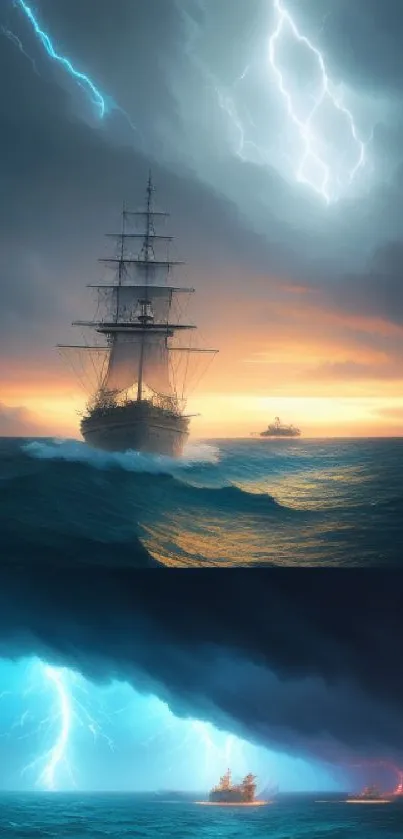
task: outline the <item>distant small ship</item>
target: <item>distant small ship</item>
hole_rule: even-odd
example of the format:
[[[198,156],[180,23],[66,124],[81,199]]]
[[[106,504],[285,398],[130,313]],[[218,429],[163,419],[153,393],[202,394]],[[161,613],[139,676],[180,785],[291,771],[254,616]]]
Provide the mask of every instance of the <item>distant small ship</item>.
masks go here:
[[[390,798],[386,797],[378,790],[376,786],[372,785],[364,788],[364,789],[361,793],[348,797],[347,803],[361,804],[383,804],[390,803]]]
[[[258,436],[263,437],[298,437],[302,435],[300,429],[292,425],[285,425],[281,423],[279,417],[275,417],[275,419],[273,423],[269,425],[265,431],[258,433]]]
[[[233,784],[231,778],[231,772],[229,768],[226,773],[221,777],[219,783],[210,792],[208,801],[202,801],[196,803],[207,805],[216,805],[259,806],[271,803],[270,801],[259,800],[255,797],[256,789],[256,777],[252,773],[248,773],[240,784]]]

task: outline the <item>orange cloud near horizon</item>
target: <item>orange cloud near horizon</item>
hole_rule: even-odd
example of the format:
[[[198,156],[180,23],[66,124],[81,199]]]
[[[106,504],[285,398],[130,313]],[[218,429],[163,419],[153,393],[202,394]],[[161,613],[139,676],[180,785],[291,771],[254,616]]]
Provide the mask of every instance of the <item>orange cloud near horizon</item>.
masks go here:
[[[192,420],[192,434],[196,437],[241,437],[263,429],[275,415],[301,426],[305,436],[376,436],[401,435],[403,428],[403,327],[384,318],[347,313],[335,308],[313,289],[310,294],[292,285],[282,286],[274,284],[267,291],[266,300],[232,299],[228,318],[224,321],[214,318],[214,329],[204,335],[205,344],[219,347],[220,353],[199,386],[188,400],[188,412],[202,415]],[[53,353],[32,356],[23,361],[3,360],[1,401],[6,409],[24,408],[36,434],[40,428],[44,435],[78,436],[79,420],[77,413],[85,408],[86,396],[74,376]]]
[[[190,435],[195,439],[249,437],[252,433],[262,431],[276,414],[284,421],[300,425],[304,437],[334,437],[399,436],[403,435],[403,397],[296,397],[252,396],[246,393],[230,394],[206,393],[202,392],[188,401],[187,412],[198,415],[192,418]],[[71,393],[62,398],[50,393],[25,399],[24,405],[16,399],[3,401],[0,411],[0,435],[5,433],[1,426],[2,410],[23,410],[24,430],[18,431],[18,422],[14,433],[9,427],[5,436],[57,436],[79,438],[79,413],[84,409],[85,399],[79,394]]]

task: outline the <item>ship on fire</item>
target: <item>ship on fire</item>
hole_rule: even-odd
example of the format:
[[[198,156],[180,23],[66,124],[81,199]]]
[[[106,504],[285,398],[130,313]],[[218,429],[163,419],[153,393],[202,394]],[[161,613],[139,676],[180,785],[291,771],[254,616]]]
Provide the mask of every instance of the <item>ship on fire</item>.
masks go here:
[[[390,803],[391,797],[382,794],[375,785],[371,785],[364,788],[362,792],[348,797],[347,803],[360,804],[385,804]]]
[[[218,784],[211,789],[209,796],[208,801],[198,802],[199,804],[230,806],[230,805],[245,806],[259,806],[271,803],[270,801],[256,799],[256,776],[249,772],[244,778],[241,783],[235,785],[232,781],[230,768],[226,773],[221,777]]]
[[[209,802],[222,803],[251,803],[255,800],[256,784],[256,778],[252,773],[247,774],[240,784],[233,784],[231,778],[231,772],[229,768],[226,773],[220,778],[220,782],[211,790],[209,797]]]

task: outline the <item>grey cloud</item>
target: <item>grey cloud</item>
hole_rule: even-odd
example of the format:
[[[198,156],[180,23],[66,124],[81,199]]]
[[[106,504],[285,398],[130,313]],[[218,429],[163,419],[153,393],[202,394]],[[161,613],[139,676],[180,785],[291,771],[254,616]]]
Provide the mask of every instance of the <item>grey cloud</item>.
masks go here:
[[[197,68],[188,20],[192,13],[197,37],[205,37],[203,58],[229,84],[237,60],[245,59],[237,50],[244,34],[248,45],[264,44],[257,26],[267,14],[267,3],[222,3],[150,2],[118,0],[111,16],[109,0],[62,0],[56,5],[50,0],[41,0],[36,11],[58,45],[130,114],[142,137],[131,131],[117,110],[99,124],[87,96],[46,54],[21,14],[10,5],[3,14],[5,23],[14,27],[39,66],[40,77],[11,42],[3,37],[0,55],[1,178],[6,199],[0,209],[0,241],[2,336],[15,358],[27,348],[44,358],[55,341],[70,339],[69,321],[90,304],[83,285],[98,278],[96,258],[102,254],[101,233],[113,227],[122,201],[137,200],[150,161],[154,167],[160,202],[171,210],[173,231],[179,233],[178,247],[198,279],[198,289],[226,300],[229,287],[236,296],[266,299],[275,280],[315,287],[338,310],[387,318],[400,324],[402,307],[398,240],[403,212],[402,175],[373,187],[365,199],[351,199],[326,210],[310,192],[285,181],[273,168],[247,164],[230,155],[223,134],[226,119],[216,124],[211,103],[216,100],[212,81]],[[333,37],[333,61],[337,65],[338,30],[351,14],[349,37],[358,40],[366,34],[352,25],[356,16],[367,11],[367,27],[375,25],[378,5],[360,2],[340,5],[338,9],[306,3],[306,22],[324,21],[325,37]],[[398,167],[400,128],[386,124],[375,132],[374,147],[388,152]],[[386,2],[380,39],[397,30],[397,17],[385,15]],[[379,254],[369,267],[362,264],[375,247]],[[202,115],[202,128],[193,125],[193,108]],[[397,344],[386,348],[394,355],[401,353]],[[340,73],[350,70],[339,58]],[[269,81],[265,100],[270,109]],[[377,335],[364,340],[376,345]],[[373,50],[372,35],[365,49]],[[278,124],[270,125],[275,139]],[[182,96],[188,104],[187,109],[180,106]],[[395,238],[396,246],[384,245]]]
[[[378,316],[398,325],[403,325],[403,241],[388,242],[375,250],[370,260],[366,271],[360,274],[355,274],[341,278],[333,284],[327,291],[331,299],[342,308],[344,307],[350,311],[360,315],[364,314],[374,316]]]

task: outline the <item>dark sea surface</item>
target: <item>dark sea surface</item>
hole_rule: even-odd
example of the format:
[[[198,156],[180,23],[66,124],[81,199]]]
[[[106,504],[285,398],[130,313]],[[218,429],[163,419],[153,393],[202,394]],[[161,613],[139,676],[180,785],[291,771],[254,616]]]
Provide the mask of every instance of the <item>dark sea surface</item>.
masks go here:
[[[140,567],[162,564],[174,566],[227,565],[393,566],[403,564],[403,438],[370,440],[232,440],[190,444],[182,460],[135,453],[109,454],[95,451],[77,441],[0,439],[0,519],[3,559],[18,562],[28,556],[88,563],[113,562]]]
[[[60,839],[134,839],[139,836],[148,839],[241,839],[343,839],[395,839],[403,835],[403,807],[401,803],[382,805],[350,805],[335,801],[317,804],[313,797],[283,797],[271,806],[254,808],[235,808],[203,807],[190,802],[153,802],[138,795],[76,794],[1,794],[0,799],[0,836],[10,839],[44,839],[51,836]]]

